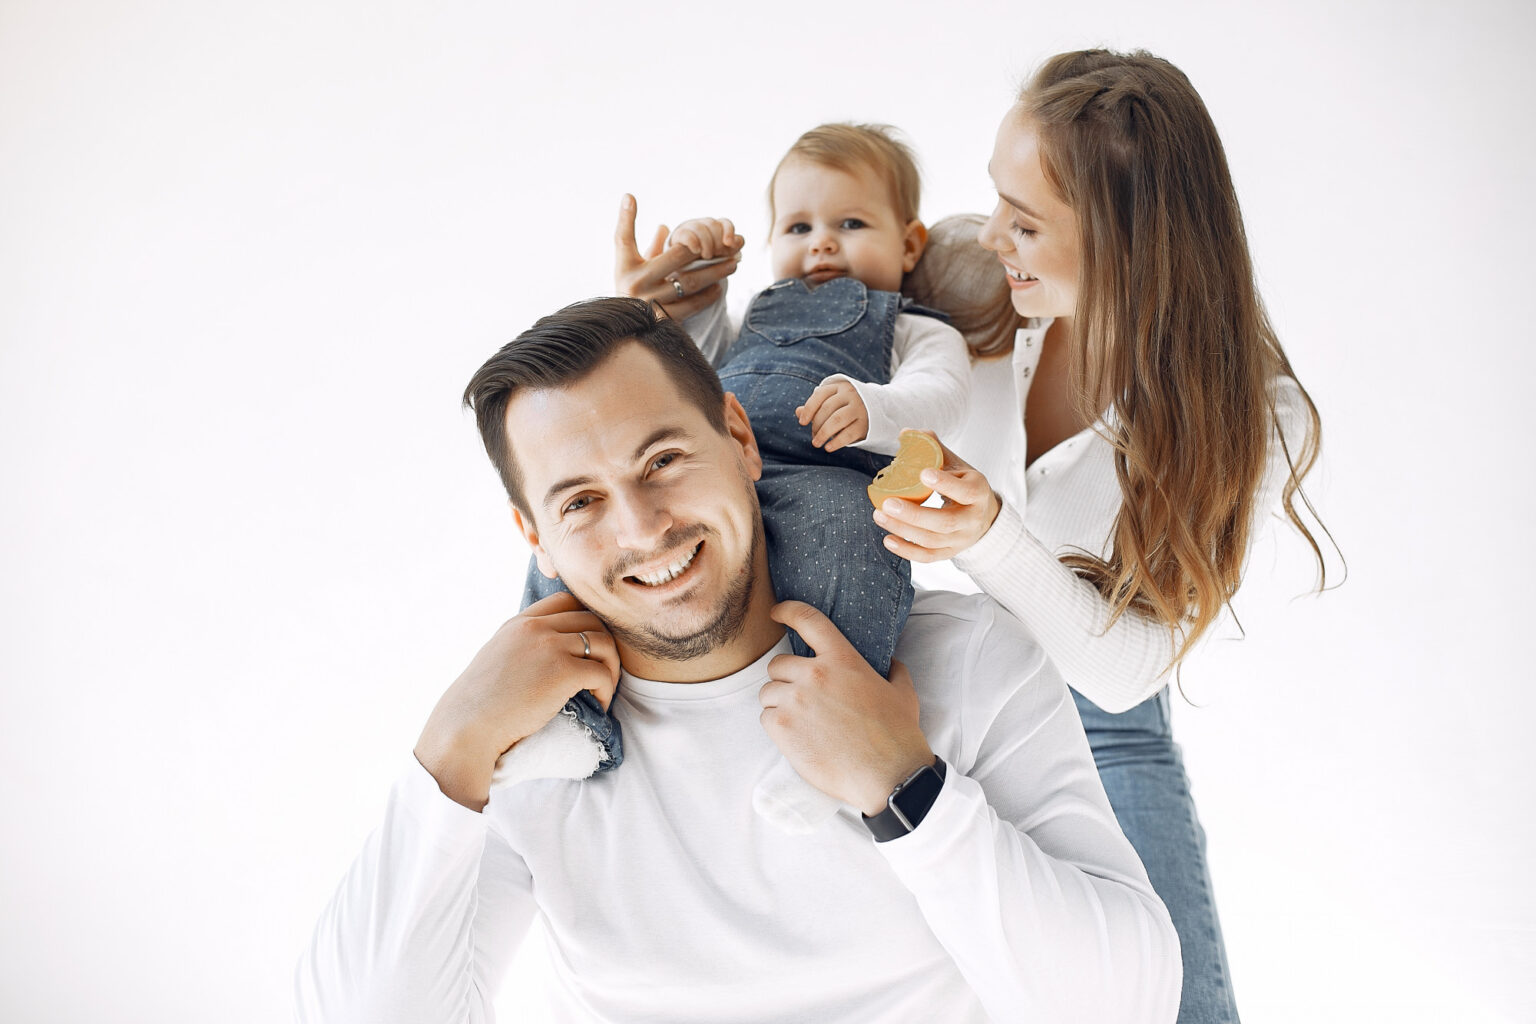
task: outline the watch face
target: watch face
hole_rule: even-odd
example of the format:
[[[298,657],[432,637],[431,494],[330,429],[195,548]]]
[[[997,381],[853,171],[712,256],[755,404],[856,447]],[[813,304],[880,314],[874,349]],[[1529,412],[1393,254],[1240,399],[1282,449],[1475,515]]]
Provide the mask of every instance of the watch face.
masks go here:
[[[918,773],[890,798],[890,805],[909,830],[915,829],[926,815],[942,788],[944,778],[930,765]]]

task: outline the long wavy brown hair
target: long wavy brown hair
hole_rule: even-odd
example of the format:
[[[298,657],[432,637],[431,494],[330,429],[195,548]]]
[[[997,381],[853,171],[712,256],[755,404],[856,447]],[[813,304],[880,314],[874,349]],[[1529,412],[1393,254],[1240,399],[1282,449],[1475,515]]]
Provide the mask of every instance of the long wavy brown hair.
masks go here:
[[[1114,525],[1110,557],[1070,554],[1062,560],[1095,585],[1112,606],[1112,622],[1130,608],[1165,622],[1174,633],[1176,664],[1217,617],[1239,586],[1271,443],[1280,445],[1290,472],[1281,497],[1286,515],[1310,545],[1319,567],[1319,590],[1326,584],[1326,566],[1317,540],[1297,512],[1297,501],[1312,512],[1299,486],[1320,452],[1320,418],[1310,396],[1297,384],[1309,423],[1294,452],[1278,426],[1272,383],[1279,377],[1295,378],[1258,294],[1239,206],[1221,141],[1207,109],[1183,72],[1149,53],[1089,50],[1058,55],[1043,65],[1024,88],[1018,101],[1036,125],[1046,178],[1077,215],[1081,263],[1070,380],[1079,414],[1100,424],[1112,446],[1123,503]]]

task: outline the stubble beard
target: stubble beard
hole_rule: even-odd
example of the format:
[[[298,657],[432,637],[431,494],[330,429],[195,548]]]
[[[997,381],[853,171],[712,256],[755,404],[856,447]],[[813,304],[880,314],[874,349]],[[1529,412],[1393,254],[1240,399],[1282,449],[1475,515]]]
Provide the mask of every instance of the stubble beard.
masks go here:
[[[706,656],[739,636],[744,628],[751,605],[757,577],[757,554],[765,542],[761,514],[754,516],[753,532],[744,563],[732,572],[731,582],[709,621],[685,634],[668,634],[650,624],[626,624],[609,621],[604,624],[620,644],[650,658],[672,662],[686,662]]]

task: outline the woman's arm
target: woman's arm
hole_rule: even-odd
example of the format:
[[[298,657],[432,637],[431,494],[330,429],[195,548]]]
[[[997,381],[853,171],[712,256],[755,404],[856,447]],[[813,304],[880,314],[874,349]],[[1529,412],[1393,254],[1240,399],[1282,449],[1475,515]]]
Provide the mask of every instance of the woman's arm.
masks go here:
[[[1070,569],[1028,529],[1023,508],[994,494],[983,475],[951,455],[945,471],[936,478],[947,503],[944,509],[920,509],[902,504],[876,515],[876,522],[893,532],[892,549],[918,562],[948,558],[1035,633],[1070,686],[1105,710],[1116,714],[1135,706],[1166,685],[1175,648],[1173,634],[1165,624],[1129,609],[1106,630],[1111,608],[1093,585]],[[1278,427],[1269,447],[1267,469],[1256,494],[1250,544],[1280,509],[1281,496],[1291,471],[1279,439],[1282,433],[1293,456],[1302,449],[1308,420],[1296,382],[1287,377],[1273,383]],[[989,500],[998,508],[989,520]]]
[[[1031,628],[1069,685],[1108,712],[1120,713],[1135,706],[1165,686],[1173,648],[1169,628],[1133,611],[1127,611],[1106,631],[1110,606],[1090,582],[1076,575],[1026,529],[1020,509],[1005,502],[988,533],[953,560],[984,591]]]

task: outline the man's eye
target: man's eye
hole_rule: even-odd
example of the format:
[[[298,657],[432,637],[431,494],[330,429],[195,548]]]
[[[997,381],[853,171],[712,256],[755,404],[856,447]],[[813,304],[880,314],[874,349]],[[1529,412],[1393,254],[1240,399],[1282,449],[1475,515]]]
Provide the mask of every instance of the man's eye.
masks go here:
[[[784,232],[788,234],[804,234],[810,232],[810,226],[806,223],[802,222],[798,222],[789,225]]]
[[[574,512],[578,512],[590,505],[593,499],[589,496],[584,495],[573,500],[565,505],[562,510],[562,514],[569,514]]]
[[[677,453],[667,453],[656,458],[651,464],[650,469],[654,471],[662,469],[667,466],[677,458]]]
[[[845,230],[856,230],[861,229],[867,226],[865,222],[857,218],[846,218],[841,223],[841,227]]]

